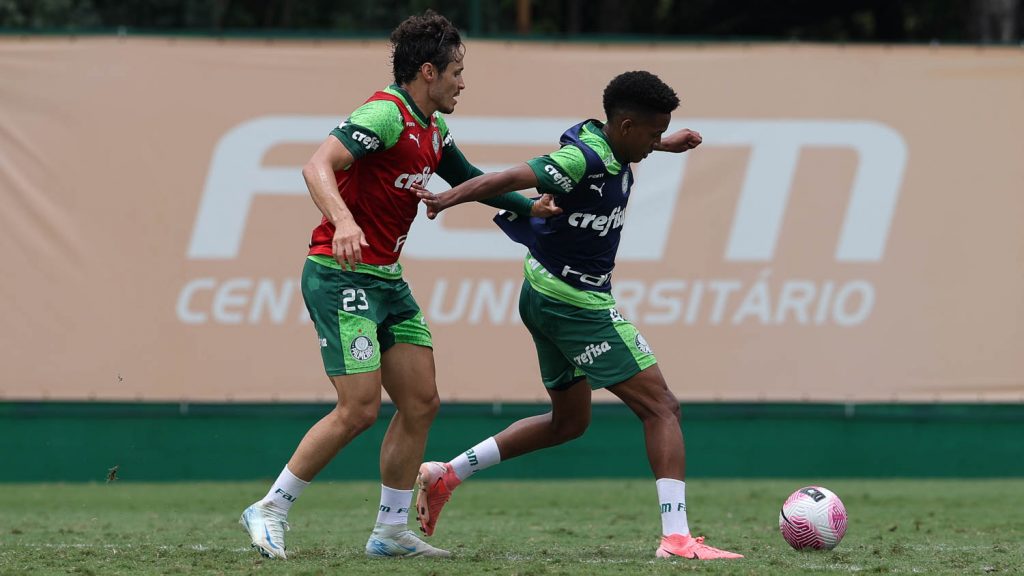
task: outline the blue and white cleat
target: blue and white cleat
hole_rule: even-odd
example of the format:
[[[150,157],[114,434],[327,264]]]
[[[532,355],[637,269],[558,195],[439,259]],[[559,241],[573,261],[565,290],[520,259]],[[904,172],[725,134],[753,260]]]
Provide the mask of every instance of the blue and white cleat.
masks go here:
[[[248,507],[242,514],[239,522],[248,532],[252,540],[251,545],[263,556],[271,559],[276,558],[287,559],[283,533],[289,529],[285,514],[271,506],[257,502]]]
[[[449,557],[451,552],[434,547],[428,544],[415,535],[412,531],[401,525],[386,525],[377,523],[366,545],[365,552],[368,557],[377,558],[384,558],[393,557],[397,558],[422,556],[427,557]]]

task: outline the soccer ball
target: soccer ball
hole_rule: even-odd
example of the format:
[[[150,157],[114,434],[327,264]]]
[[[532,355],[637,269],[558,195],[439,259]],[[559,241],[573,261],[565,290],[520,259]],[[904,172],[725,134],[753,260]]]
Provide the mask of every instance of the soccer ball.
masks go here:
[[[822,550],[830,550],[837,546],[845,535],[847,524],[847,512],[840,498],[828,489],[818,486],[810,486],[799,489],[789,496],[782,506],[779,517],[779,525],[783,538],[796,550],[808,548]]]

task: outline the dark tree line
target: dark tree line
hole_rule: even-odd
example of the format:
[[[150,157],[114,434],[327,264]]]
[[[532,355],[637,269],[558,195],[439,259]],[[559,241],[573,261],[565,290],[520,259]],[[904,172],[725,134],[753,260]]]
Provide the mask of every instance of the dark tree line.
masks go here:
[[[323,35],[379,35],[388,31],[405,16],[434,7],[472,35],[494,36],[531,35],[572,38],[595,35],[672,37],[718,40],[777,40],[875,42],[949,42],[1018,43],[1022,38],[1024,15],[1020,0],[739,0],[253,0],[0,0],[0,28],[17,31],[179,31],[216,33],[307,33]]]

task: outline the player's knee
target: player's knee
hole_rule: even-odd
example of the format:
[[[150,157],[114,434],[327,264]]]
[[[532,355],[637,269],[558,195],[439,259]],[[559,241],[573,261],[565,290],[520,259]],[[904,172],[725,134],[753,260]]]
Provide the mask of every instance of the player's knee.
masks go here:
[[[420,402],[420,407],[421,417],[431,422],[435,418],[440,408],[441,402],[439,396],[436,391],[431,395]]]
[[[440,399],[436,391],[431,394],[420,395],[408,402],[403,402],[399,410],[403,417],[411,419],[423,425],[428,425],[435,419],[440,407]]]
[[[654,410],[655,416],[661,419],[673,421],[677,423],[681,421],[681,413],[679,401],[672,394],[666,394],[659,401]]]
[[[343,409],[338,411],[338,422],[341,427],[352,429],[356,435],[372,427],[377,421],[379,409],[379,405],[361,405],[359,406],[348,406]]]
[[[589,426],[590,421],[589,414],[578,416],[570,419],[566,419],[553,422],[554,437],[555,442],[559,444],[573,440],[580,437],[585,433]]]

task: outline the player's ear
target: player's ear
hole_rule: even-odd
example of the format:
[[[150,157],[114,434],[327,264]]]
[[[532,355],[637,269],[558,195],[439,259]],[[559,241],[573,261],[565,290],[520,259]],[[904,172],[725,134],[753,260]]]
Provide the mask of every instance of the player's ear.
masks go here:
[[[420,71],[426,81],[433,81],[435,77],[436,73],[436,69],[432,63],[428,61],[423,63],[420,68]]]
[[[619,129],[622,135],[628,135],[633,128],[635,128],[635,124],[632,118],[627,117],[623,117],[619,122]]]

